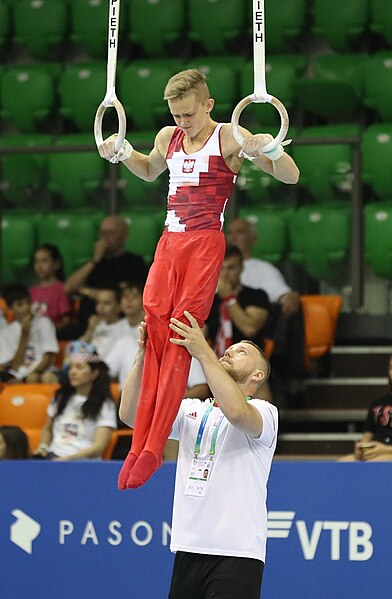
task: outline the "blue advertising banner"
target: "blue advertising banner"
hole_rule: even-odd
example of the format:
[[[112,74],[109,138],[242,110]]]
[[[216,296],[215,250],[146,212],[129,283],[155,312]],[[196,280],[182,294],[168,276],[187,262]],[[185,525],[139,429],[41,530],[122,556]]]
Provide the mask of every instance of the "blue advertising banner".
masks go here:
[[[169,549],[172,502],[175,468],[173,464],[165,464],[145,486],[138,491],[117,491],[118,462],[92,463],[0,462],[0,599],[106,599],[110,597],[125,597],[129,599],[163,599],[167,597],[173,560]],[[392,464],[293,463],[275,462],[271,472],[268,503],[269,510],[267,558],[262,591],[262,599],[374,599],[388,595],[387,567],[391,554],[392,523],[388,517],[391,494]]]

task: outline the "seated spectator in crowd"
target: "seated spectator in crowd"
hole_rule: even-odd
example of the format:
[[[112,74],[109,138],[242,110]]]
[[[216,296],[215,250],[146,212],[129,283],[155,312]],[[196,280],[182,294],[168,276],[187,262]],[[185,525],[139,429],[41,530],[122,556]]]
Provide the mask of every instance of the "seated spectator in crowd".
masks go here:
[[[3,306],[1,301],[0,306],[0,330],[6,327],[8,323],[6,318],[5,311],[3,310]],[[4,301],[3,298],[0,298],[0,300]],[[5,305],[5,302],[4,303]]]
[[[119,317],[121,309],[120,304],[120,288],[108,289],[100,289],[97,293],[97,297],[95,307],[95,313],[89,317],[87,328],[80,339],[88,343],[92,343],[96,348],[100,357],[104,360],[116,341],[123,336],[123,326]]]
[[[280,305],[283,313],[288,317],[299,309],[300,302],[299,297],[299,293],[290,289],[280,271],[272,264],[266,261],[253,257],[252,254],[254,246],[257,240],[257,233],[256,229],[252,223],[245,219],[236,219],[230,222],[227,238],[229,244],[237,246],[242,252],[244,259],[244,267],[241,276],[241,282],[248,287],[263,289],[267,294],[271,303]]]
[[[0,377],[3,381],[14,382],[38,383],[43,381],[46,372],[50,370],[54,363],[56,354],[59,350],[54,323],[48,318],[33,313],[28,287],[17,283],[4,288],[3,296],[8,306],[13,312],[15,320],[2,329],[0,337]]]
[[[145,314],[143,306],[143,285],[140,283],[136,283],[128,282],[121,287],[121,300],[120,304],[122,314],[125,316],[120,320],[122,329],[122,336],[130,336],[137,342],[139,335],[139,331],[138,331],[140,324],[144,319]]]
[[[343,457],[339,461],[356,461],[369,462],[392,461],[392,355],[389,361],[388,370],[389,392],[380,398],[375,400],[370,404],[368,414],[363,427],[363,435],[355,444],[354,453]]]
[[[216,292],[210,314],[206,322],[205,333],[212,345],[216,354],[221,357],[229,346],[246,338],[263,348],[265,335],[265,326],[268,320],[270,309],[267,293],[261,289],[254,289],[241,284],[241,274],[243,266],[243,257],[239,248],[229,245],[226,250],[225,257],[223,262]]]
[[[66,292],[70,294],[79,293],[82,297],[78,313],[79,331],[73,330],[70,338],[80,336],[87,326],[88,317],[93,314],[98,290],[104,288],[118,286],[129,280],[144,283],[146,278],[147,270],[143,257],[126,250],[126,241],[128,234],[128,226],[124,219],[118,215],[110,215],[101,222],[99,238],[96,243],[93,255],[87,263],[67,278],[65,285]]]
[[[48,417],[41,434],[41,443],[34,456],[59,461],[66,461],[92,459],[101,459],[111,438],[112,431],[117,428],[116,405],[111,395],[110,388],[110,379],[107,366],[101,359],[93,345],[80,341],[76,341],[71,344],[69,355],[70,359],[66,381],[56,393],[54,398],[48,407]]]
[[[63,259],[61,254],[56,246],[49,244],[43,244],[35,249],[33,265],[35,273],[39,281],[38,284],[30,288],[30,295],[35,313],[48,317],[53,321],[57,331],[71,324],[71,320],[72,307],[70,298],[64,289],[64,282]]]
[[[300,302],[300,294],[296,291],[291,290],[278,268],[269,262],[253,257],[253,251],[257,238],[257,232],[255,226],[248,220],[239,218],[230,222],[227,238],[229,243],[239,247],[244,257],[244,268],[241,275],[241,282],[248,287],[262,289],[267,293],[271,306],[271,311],[268,326],[268,337],[273,340],[273,352],[270,358],[272,370],[270,385],[273,390],[275,404],[281,407],[290,401],[291,378],[306,376],[304,352],[305,350],[303,313]]]
[[[16,426],[0,426],[0,460],[4,460],[29,459],[29,446],[28,437],[22,429]]]

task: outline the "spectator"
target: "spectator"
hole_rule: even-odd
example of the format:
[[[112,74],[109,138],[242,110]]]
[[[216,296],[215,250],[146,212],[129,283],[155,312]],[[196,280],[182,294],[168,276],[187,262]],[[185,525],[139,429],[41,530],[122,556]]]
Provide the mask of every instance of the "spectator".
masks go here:
[[[207,327],[207,336],[212,342],[215,351],[220,357],[231,344],[241,341],[245,336],[262,347],[263,343],[263,329],[267,321],[269,313],[269,303],[267,294],[262,289],[255,289],[245,286],[241,282],[241,274],[243,266],[243,257],[241,251],[235,246],[228,246],[225,255],[220,274],[218,284],[211,311],[206,323]]]
[[[123,336],[121,319],[119,317],[121,308],[120,305],[120,291],[118,288],[110,289],[98,289],[96,302],[95,313],[89,317],[87,328],[81,338],[82,341],[93,344],[96,348],[100,357],[104,360],[114,344],[119,338]]]
[[[120,307],[121,305],[121,310],[124,315],[120,322],[121,322],[122,332],[123,336],[130,336],[137,342],[139,334],[138,330],[140,323],[144,318],[145,314],[143,306],[143,285],[140,283],[131,283],[129,282],[122,286]]]
[[[131,280],[144,283],[146,276],[146,266],[143,258],[126,250],[126,241],[128,234],[128,228],[124,219],[118,215],[110,215],[101,222],[99,238],[96,243],[92,259],[67,278],[65,285],[66,292],[71,294],[78,293],[82,295],[78,316],[79,324],[79,331],[72,331],[72,336],[77,337],[85,330],[89,316],[93,313],[98,289],[117,286],[126,281]]]
[[[28,288],[21,284],[12,284],[4,289],[3,296],[8,306],[13,312],[15,320],[2,329],[0,340],[0,369],[2,380],[9,382],[19,382],[36,383],[41,382],[47,371],[53,366],[56,354],[59,350],[55,327],[51,320],[44,316],[34,315],[32,311],[32,307]]]
[[[273,352],[270,356],[273,374],[270,380],[275,404],[282,407],[290,401],[291,391],[291,378],[296,377],[301,377],[306,375],[304,353],[304,324],[299,293],[290,289],[279,269],[270,263],[251,256],[257,237],[256,227],[249,221],[245,219],[234,219],[230,224],[227,238],[229,243],[236,245],[241,251],[244,257],[244,268],[241,275],[241,280],[244,285],[254,288],[263,289],[267,294],[271,303],[271,313],[267,327],[268,331],[268,336],[273,342]]]
[[[339,461],[356,461],[369,462],[392,461],[392,355],[389,361],[388,369],[389,391],[385,396],[375,400],[370,404],[368,414],[363,427],[363,434],[359,441],[355,442],[354,453],[343,457]]]
[[[244,267],[241,276],[241,280],[244,285],[254,288],[262,289],[267,293],[271,303],[280,305],[283,313],[288,317],[299,309],[299,293],[290,289],[279,270],[269,262],[261,260],[252,256],[253,248],[257,240],[257,232],[253,224],[249,221],[245,219],[236,219],[230,222],[227,238],[229,243],[238,247],[242,252],[244,259]]]
[[[30,295],[33,305],[33,310],[43,316],[46,316],[53,321],[57,331],[70,325],[72,308],[70,298],[64,289],[64,282],[63,259],[61,254],[56,246],[49,244],[44,244],[36,248],[34,255],[34,271],[40,283],[30,288]]]
[[[116,419],[116,406],[110,392],[110,381],[107,365],[102,361],[93,345],[79,341],[71,343],[70,352],[70,363],[67,374],[67,380],[56,393],[54,398],[48,407],[48,414],[47,421],[41,433],[41,443],[35,454],[39,457],[60,461],[64,461],[102,458],[111,436],[113,430],[117,428]]]
[[[0,460],[5,460],[28,459],[29,455],[29,444],[27,436],[23,430],[16,426],[0,426]]]

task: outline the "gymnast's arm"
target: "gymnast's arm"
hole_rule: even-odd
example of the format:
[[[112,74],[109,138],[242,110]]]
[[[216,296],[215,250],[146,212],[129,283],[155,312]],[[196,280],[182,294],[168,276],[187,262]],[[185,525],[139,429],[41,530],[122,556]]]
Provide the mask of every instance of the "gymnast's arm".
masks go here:
[[[154,143],[154,147],[148,155],[142,153],[135,150],[130,143],[125,140],[123,144],[119,159],[134,175],[148,182],[156,180],[159,175],[166,170],[167,166],[165,156],[174,127],[165,127],[157,133]],[[115,154],[114,146],[118,134],[114,134],[104,141],[98,148],[100,156],[110,161]]]
[[[134,362],[122,389],[119,411],[119,416],[122,422],[123,422],[130,427],[133,428],[139,398],[144,362],[146,335],[146,327],[145,322],[142,322],[139,328],[138,351],[135,357]]]
[[[244,139],[242,148],[234,138],[231,124],[227,124],[223,129],[222,134],[222,143],[225,161],[231,169],[235,172],[239,171],[243,162],[244,158],[241,154],[242,151],[249,156],[254,157],[254,164],[264,171],[283,183],[290,184],[294,184],[298,182],[299,176],[299,170],[293,159],[282,148],[275,153],[270,153],[271,158],[261,152],[263,147],[273,139],[270,134],[261,134],[253,135],[246,129],[240,126],[239,129]]]

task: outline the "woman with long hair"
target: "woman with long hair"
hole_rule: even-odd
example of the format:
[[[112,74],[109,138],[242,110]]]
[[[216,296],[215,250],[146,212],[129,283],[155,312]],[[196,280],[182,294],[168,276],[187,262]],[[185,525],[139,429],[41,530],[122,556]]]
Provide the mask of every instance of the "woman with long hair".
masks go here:
[[[110,440],[113,429],[117,428],[116,406],[110,391],[110,381],[107,365],[102,361],[93,345],[85,342],[75,341],[70,344],[68,355],[69,363],[64,384],[59,388],[48,408],[48,417],[41,434],[41,443],[34,456],[62,461],[89,459],[101,459]]]

